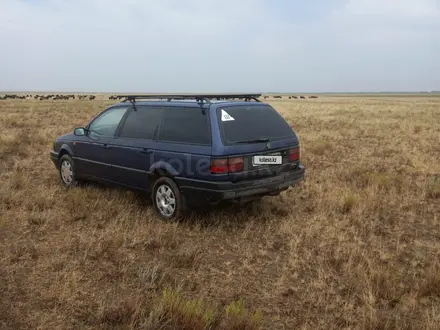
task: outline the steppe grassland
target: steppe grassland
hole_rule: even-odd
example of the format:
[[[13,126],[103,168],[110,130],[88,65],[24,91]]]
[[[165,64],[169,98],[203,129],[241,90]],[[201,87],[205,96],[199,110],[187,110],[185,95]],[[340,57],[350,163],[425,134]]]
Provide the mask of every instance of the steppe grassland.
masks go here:
[[[86,123],[112,101],[46,101],[10,100],[0,101],[0,327],[18,329],[39,328],[174,328],[201,329],[205,327],[220,328],[314,329],[347,328],[369,329],[414,328],[436,329],[440,323],[440,97],[370,97],[321,97],[317,99],[270,101],[297,131],[301,142],[302,160],[307,170],[305,183],[280,195],[243,208],[233,207],[216,209],[208,213],[196,212],[182,223],[172,224],[159,221],[144,196],[123,190],[92,185],[80,186],[71,190],[63,189],[49,155],[54,138]]]

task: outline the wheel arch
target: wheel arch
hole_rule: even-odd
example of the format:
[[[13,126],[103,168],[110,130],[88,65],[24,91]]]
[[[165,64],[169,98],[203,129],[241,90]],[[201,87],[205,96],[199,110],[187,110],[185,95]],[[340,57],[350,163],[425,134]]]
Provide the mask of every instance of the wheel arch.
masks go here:
[[[175,168],[171,165],[168,163],[164,161],[158,161],[150,166],[149,173],[163,174],[161,173],[165,174],[160,176],[168,176],[173,177],[178,175],[179,174]]]
[[[66,154],[67,154],[72,157],[73,156],[73,152],[69,145],[67,144],[63,144],[60,149],[60,150],[58,158],[61,159],[62,156]]]
[[[163,161],[158,161],[151,166],[149,170],[148,181],[148,189],[151,191],[157,179],[161,178],[162,177],[168,177],[172,179],[177,184],[173,178],[178,175],[178,173],[170,164]]]

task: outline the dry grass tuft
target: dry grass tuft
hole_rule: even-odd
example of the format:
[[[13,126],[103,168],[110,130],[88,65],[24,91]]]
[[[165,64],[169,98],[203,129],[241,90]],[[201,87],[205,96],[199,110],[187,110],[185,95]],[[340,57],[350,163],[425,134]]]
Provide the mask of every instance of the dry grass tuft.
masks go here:
[[[175,224],[159,221],[144,195],[93,184],[82,184],[70,190],[63,189],[48,153],[55,137],[85,123],[111,102],[105,101],[0,101],[0,291],[0,328],[11,329],[293,329],[437,329],[440,322],[440,231],[440,148],[440,99],[436,97],[328,97],[313,100],[293,101],[282,100],[273,104],[296,129],[301,141],[301,156],[307,170],[305,182],[273,198],[267,198],[242,208],[236,206],[196,212],[185,221]]]
[[[226,308],[226,312],[228,325],[227,329],[236,330],[255,329],[259,328],[260,321],[262,316],[259,311],[251,313],[245,307],[244,300],[240,299],[230,303]]]
[[[199,299],[185,300],[178,291],[169,289],[164,289],[161,296],[153,302],[153,309],[151,312],[149,317],[154,319],[156,324],[155,328],[179,329],[186,330],[208,329],[219,324],[214,308],[205,306],[203,299]]]
[[[439,199],[440,197],[440,176],[430,176],[428,180],[427,189],[426,189],[428,197],[435,199]]]
[[[359,200],[360,199],[356,196],[351,194],[348,194],[343,197],[341,208],[342,213],[348,213],[355,207]]]
[[[324,155],[325,153],[329,153],[333,150],[333,146],[331,142],[327,140],[321,139],[314,141],[309,145],[308,146],[308,150],[314,154],[320,156]]]

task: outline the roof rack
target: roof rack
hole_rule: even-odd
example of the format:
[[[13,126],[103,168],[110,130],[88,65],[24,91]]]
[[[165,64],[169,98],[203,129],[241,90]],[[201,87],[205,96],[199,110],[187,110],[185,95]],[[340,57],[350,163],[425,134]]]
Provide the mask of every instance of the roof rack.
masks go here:
[[[227,100],[232,99],[232,100],[239,99],[244,99],[245,101],[249,101],[254,100],[258,102],[262,102],[258,98],[263,94],[196,94],[192,95],[184,94],[150,94],[146,95],[115,95],[119,98],[125,99],[121,102],[134,102],[138,99],[167,99],[168,101],[175,100],[185,100],[194,99],[198,102],[202,102],[211,103],[211,99],[223,100]]]

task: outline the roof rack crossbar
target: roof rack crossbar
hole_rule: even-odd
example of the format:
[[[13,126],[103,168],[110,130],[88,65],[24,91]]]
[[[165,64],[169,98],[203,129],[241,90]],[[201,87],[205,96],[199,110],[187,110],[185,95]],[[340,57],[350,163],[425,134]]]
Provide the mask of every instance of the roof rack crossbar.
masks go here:
[[[262,94],[196,94],[192,95],[176,94],[150,94],[146,95],[116,95],[117,98],[123,98],[123,102],[134,102],[138,99],[167,99],[168,101],[175,100],[185,100],[194,99],[199,102],[211,103],[211,99],[223,100],[232,99],[244,99],[245,101],[249,101],[254,100],[258,102],[262,102],[258,98]]]

